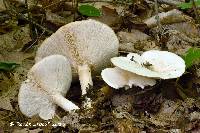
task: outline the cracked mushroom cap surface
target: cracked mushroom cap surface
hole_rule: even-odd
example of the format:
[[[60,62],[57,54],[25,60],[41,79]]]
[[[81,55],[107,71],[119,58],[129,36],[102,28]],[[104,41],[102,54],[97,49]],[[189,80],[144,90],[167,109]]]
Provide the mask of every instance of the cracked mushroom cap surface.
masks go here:
[[[143,89],[144,89],[145,86],[152,86],[156,84],[156,80],[154,79],[142,76],[136,74],[119,68],[117,67],[113,67],[115,68],[107,68],[102,71],[101,75],[104,81],[110,86],[116,89],[118,89],[127,86],[130,88],[134,85],[134,86],[138,86]]]
[[[151,51],[144,52],[141,56],[137,54],[133,53],[130,53],[126,56],[128,57],[115,57],[111,59],[111,62],[116,66],[124,70],[126,70],[134,73],[139,75],[153,78],[168,79],[180,77],[185,71],[185,63],[183,59],[177,55],[173,53],[167,51],[149,50]]]
[[[22,113],[27,116],[31,117],[38,114],[41,118],[45,120],[50,119],[54,116],[55,112],[56,106],[52,101],[52,95],[56,94],[60,94],[64,96],[67,92],[71,84],[72,76],[71,71],[71,67],[69,62],[64,56],[60,55],[53,55],[45,58],[37,63],[32,67],[28,73],[28,79],[22,83],[21,87],[19,91],[18,99],[19,107]]]
[[[112,29],[108,26],[107,25],[97,21],[90,19],[89,20],[85,20],[73,22],[63,26],[57,30],[57,31],[44,41],[37,51],[35,61],[36,59],[36,62],[40,61],[41,59],[47,56],[54,54],[60,54],[65,56],[69,58],[70,64],[72,64],[72,68],[73,76],[77,76],[77,67],[80,65],[88,64],[92,69],[95,72],[99,72],[108,65],[110,64],[110,59],[113,57],[117,56],[118,52],[119,42],[117,37]]]

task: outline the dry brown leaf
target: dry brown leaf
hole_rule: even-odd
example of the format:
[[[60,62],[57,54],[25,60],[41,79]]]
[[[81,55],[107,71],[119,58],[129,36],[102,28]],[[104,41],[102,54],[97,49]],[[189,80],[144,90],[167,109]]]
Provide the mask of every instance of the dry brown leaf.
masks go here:
[[[33,130],[27,129],[29,128],[25,128],[23,129],[14,129],[13,133],[39,133],[39,132],[43,130],[39,128]]]
[[[158,14],[160,22],[160,23],[164,25],[167,24],[179,23],[180,22],[191,21],[192,19],[192,18],[186,15],[185,15],[180,11],[176,9],[174,9],[172,10],[167,12],[163,12]],[[156,27],[157,25],[157,20],[156,18],[157,14],[156,16],[152,16],[152,17],[145,20],[144,23],[146,23],[148,27]]]
[[[34,59],[34,55],[35,57],[34,53],[27,53],[15,51],[10,52],[6,51],[1,51],[0,54],[0,59],[1,61],[1,57],[3,61],[7,61],[11,62],[9,61],[21,64],[23,61],[24,60],[28,58],[30,58]],[[1,56],[2,54],[2,58]]]
[[[6,8],[4,4],[3,0],[0,0],[0,12],[7,10],[6,9]]]
[[[159,50],[160,48],[156,45],[155,41],[152,40],[151,37],[142,32],[138,30],[132,30],[131,33],[127,32],[123,32],[123,31],[118,32],[118,37],[120,41],[120,44],[119,49],[122,51],[135,52],[139,50],[139,51],[143,51],[151,49],[155,49]]]
[[[0,108],[3,109],[11,111],[15,111],[14,110],[10,102],[10,98],[8,97],[0,97],[1,101],[0,99]]]
[[[116,24],[120,23],[120,18],[116,10],[117,9],[113,9],[106,6],[102,6],[102,10],[101,8],[102,12],[102,16],[98,17],[90,17],[93,19],[97,20],[106,24],[112,27],[113,26],[118,25]]]
[[[29,42],[30,41],[31,41],[29,26],[27,25],[24,27],[22,27],[6,34],[0,35],[0,51],[8,50],[9,51],[18,49],[23,47],[24,45],[25,44]]]
[[[58,15],[59,14],[53,13],[49,10],[47,10],[46,13],[46,20],[56,25],[56,26],[60,26],[59,27],[69,23],[72,22],[73,22],[73,15],[70,16],[66,18],[63,17]]]

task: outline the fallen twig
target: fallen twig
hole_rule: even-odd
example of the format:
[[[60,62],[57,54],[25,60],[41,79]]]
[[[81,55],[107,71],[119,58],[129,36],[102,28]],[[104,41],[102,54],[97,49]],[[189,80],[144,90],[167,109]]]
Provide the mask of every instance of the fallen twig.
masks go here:
[[[22,51],[25,52],[31,48],[34,44],[38,42],[38,41],[42,36],[45,32],[44,30],[41,35],[35,39],[35,41],[29,46],[24,50]]]

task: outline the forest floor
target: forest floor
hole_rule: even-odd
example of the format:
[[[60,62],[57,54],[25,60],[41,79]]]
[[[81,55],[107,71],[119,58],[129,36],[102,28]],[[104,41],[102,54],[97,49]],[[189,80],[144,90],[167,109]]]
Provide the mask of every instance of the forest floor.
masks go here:
[[[79,0],[79,2],[66,0],[0,0],[0,62],[10,62],[10,66],[5,67],[3,71],[0,65],[0,132],[24,133],[77,132],[83,133],[90,132],[104,132],[135,133],[200,133],[200,68],[198,63],[186,70],[185,74],[178,79],[163,80],[159,80],[155,86],[142,89],[138,87],[133,87],[127,90],[123,88],[117,90],[108,86],[99,76],[93,77],[94,85],[88,94],[94,102],[91,109],[87,109],[81,108],[78,112],[69,113],[60,108],[57,108],[55,117],[51,120],[46,121],[36,116],[29,118],[22,114],[18,106],[18,94],[21,84],[27,77],[27,73],[34,64],[35,53],[42,42],[60,27],[71,22],[87,19],[94,19],[102,22],[110,26],[116,33],[120,42],[119,55],[125,55],[130,52],[141,53],[152,49],[170,51],[183,57],[191,47],[198,47],[200,40],[199,16],[200,12],[199,8],[194,6],[184,10],[178,6],[182,0],[176,0],[173,2],[162,0],[158,0],[156,5],[154,0],[102,0],[95,1]],[[70,90],[67,94],[67,98],[81,106],[81,92],[79,82],[74,82],[71,86]],[[94,6],[101,12],[101,16],[94,17],[83,15],[78,11],[78,6],[87,4]],[[155,17],[159,12],[159,17]]]

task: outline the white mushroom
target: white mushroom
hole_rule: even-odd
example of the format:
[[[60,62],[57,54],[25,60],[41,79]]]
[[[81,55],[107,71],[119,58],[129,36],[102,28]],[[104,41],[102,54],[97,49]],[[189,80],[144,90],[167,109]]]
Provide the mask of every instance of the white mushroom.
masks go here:
[[[91,76],[91,68],[94,73],[100,73],[102,69],[110,64],[110,58],[117,56],[118,52],[119,43],[117,37],[112,29],[106,25],[100,22],[89,19],[91,20],[86,20],[73,22],[63,26],[59,29],[42,43],[38,50],[35,58],[36,62],[47,56],[54,54],[60,54],[65,56],[69,59],[72,66],[73,78],[79,77],[80,82],[83,96],[86,93],[86,88],[93,84]]]
[[[133,53],[128,54],[127,57],[115,57],[111,59],[111,62],[116,66],[124,70],[126,70],[134,73],[138,75],[154,78],[168,79],[180,77],[185,71],[185,63],[183,59],[177,55],[173,53],[167,51],[149,50],[151,51],[144,52],[141,56],[137,54]]]
[[[102,71],[101,75],[104,81],[110,86],[116,89],[122,88],[123,87],[127,87],[127,85],[130,89],[132,86],[132,85],[141,87],[142,89],[146,86],[152,86],[156,84],[156,80],[142,76],[138,75],[128,71],[121,69],[117,67],[113,68],[107,68]]]
[[[67,111],[70,111],[75,109],[79,109],[80,108],[73,103],[65,98],[64,96],[67,92],[71,84],[72,79],[71,68],[70,64],[66,57],[65,57],[61,55],[53,55],[45,58],[37,63],[32,67],[28,73],[28,79],[22,83],[21,87],[19,91],[18,99],[19,107],[22,113],[27,116],[30,117],[35,116],[33,115],[39,114],[40,117],[45,120],[50,119],[54,116],[56,107],[56,104],[60,106],[62,108]]]

